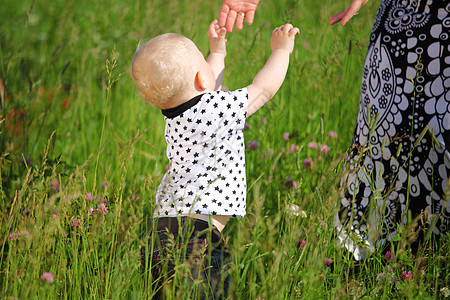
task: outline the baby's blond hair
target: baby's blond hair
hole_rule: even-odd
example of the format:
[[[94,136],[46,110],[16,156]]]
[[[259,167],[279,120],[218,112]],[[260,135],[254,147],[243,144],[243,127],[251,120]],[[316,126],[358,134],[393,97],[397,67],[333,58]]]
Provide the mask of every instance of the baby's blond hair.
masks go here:
[[[193,73],[190,58],[190,52],[188,43],[188,39],[180,35],[172,33],[168,33],[156,37],[147,42],[143,45],[139,45],[132,62],[131,73],[134,81],[138,89],[146,101],[156,106],[175,100],[178,97],[182,96],[183,92],[189,85]]]

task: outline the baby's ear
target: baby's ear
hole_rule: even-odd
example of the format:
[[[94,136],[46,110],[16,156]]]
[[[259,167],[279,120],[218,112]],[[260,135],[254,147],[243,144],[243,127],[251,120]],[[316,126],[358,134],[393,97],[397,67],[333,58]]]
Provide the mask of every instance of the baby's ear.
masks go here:
[[[195,76],[195,82],[196,88],[202,91],[206,90],[207,86],[207,81],[203,73],[204,72],[198,71]]]

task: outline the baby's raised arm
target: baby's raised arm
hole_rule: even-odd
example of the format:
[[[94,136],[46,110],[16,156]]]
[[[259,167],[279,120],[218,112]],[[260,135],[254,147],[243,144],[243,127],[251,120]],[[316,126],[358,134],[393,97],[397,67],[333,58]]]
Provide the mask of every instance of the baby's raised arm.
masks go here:
[[[219,90],[221,88],[223,80],[225,66],[224,62],[226,54],[226,41],[225,37],[226,33],[226,28],[219,28],[217,19],[210,24],[208,32],[208,36],[210,47],[210,54],[208,57],[207,61],[212,68],[215,76],[216,81],[215,90]]]
[[[252,84],[247,87],[248,91],[248,103],[247,118],[264,105],[268,101],[272,98],[281,86],[285,78],[289,63],[289,56],[293,51],[295,36],[299,33],[299,29],[289,24],[287,24],[274,29],[271,40],[271,47],[272,53],[264,67],[261,69],[255,77]]]

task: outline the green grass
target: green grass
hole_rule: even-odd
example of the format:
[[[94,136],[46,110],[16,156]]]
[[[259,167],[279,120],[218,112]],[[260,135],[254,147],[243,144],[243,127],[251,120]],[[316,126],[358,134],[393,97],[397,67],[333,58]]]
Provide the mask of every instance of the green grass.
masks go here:
[[[209,24],[218,14],[220,1],[201,0],[189,1],[144,0],[138,1],[6,1],[0,11],[0,77],[3,83],[0,116],[0,181],[0,297],[5,298],[97,298],[130,299],[150,298],[154,292],[140,272],[139,251],[144,241],[146,218],[151,215],[156,190],[166,165],[163,117],[157,109],[146,105],[138,96],[129,72],[131,60],[139,41],[166,32],[176,32],[190,37],[207,56],[208,50],[206,31]],[[328,26],[328,17],[346,6],[345,1],[280,0],[261,2],[253,25],[228,35],[226,66],[224,85],[231,89],[247,86],[268,58],[270,35],[274,27],[289,21],[300,29],[285,83],[271,102],[247,120],[249,128],[245,133],[246,141],[257,140],[259,148],[247,150],[248,207],[246,218],[229,221],[224,233],[234,256],[232,275],[237,299],[354,298],[443,298],[449,287],[449,242],[423,250],[413,257],[405,246],[408,233],[406,229],[394,246],[394,260],[387,262],[380,251],[359,263],[360,272],[354,276],[349,273],[356,265],[348,253],[336,245],[333,235],[333,217],[339,200],[337,186],[342,169],[342,156],[350,145],[359,101],[359,88],[366,48],[378,1],[371,1],[345,28]],[[109,213],[89,216],[88,211],[106,199]],[[306,146],[310,142],[329,145],[330,151],[326,156]],[[52,283],[39,279],[44,272],[51,272],[55,278]],[[302,164],[305,158],[312,158],[315,167],[307,170]],[[400,279],[406,270],[415,274],[412,281]],[[288,176],[297,183],[295,188],[284,187]],[[293,205],[304,211],[305,216],[292,214]],[[299,238],[307,240],[303,251],[296,246]],[[324,267],[325,257],[333,260],[333,268]],[[330,130],[337,132],[336,140],[327,136]],[[174,297],[185,296],[182,285]],[[289,142],[282,139],[284,132],[290,132]],[[289,150],[292,144],[298,145],[292,154]]]

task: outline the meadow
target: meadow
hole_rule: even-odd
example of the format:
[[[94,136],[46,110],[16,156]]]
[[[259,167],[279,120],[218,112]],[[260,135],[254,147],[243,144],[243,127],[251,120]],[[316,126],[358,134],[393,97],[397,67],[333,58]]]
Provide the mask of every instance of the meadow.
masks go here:
[[[111,1],[64,0],[44,1],[4,1],[0,13],[0,178],[0,298],[5,299],[149,299],[156,292],[140,272],[139,251],[146,242],[144,237],[146,220],[152,214],[156,190],[168,162],[165,155],[164,120],[160,111],[145,104],[139,96],[130,76],[130,63],[139,42],[165,32],[175,32],[191,38],[206,56],[208,52],[207,27],[217,17],[221,1],[213,0],[169,1],[165,0]],[[231,90],[249,85],[270,54],[270,36],[273,28],[288,22],[300,28],[286,80],[277,95],[263,108],[248,119],[245,132],[247,175],[247,215],[241,219],[231,219],[223,233],[234,256],[232,275],[236,299],[434,299],[450,297],[449,242],[433,247],[422,248],[415,256],[411,254],[407,245],[409,234],[407,227],[396,239],[389,254],[377,251],[364,260],[356,263],[348,252],[336,244],[333,222],[339,200],[339,181],[343,168],[343,158],[350,145],[357,115],[362,68],[373,21],[379,1],[371,1],[344,27],[328,25],[330,16],[346,7],[350,1],[321,0],[261,0],[253,25],[227,35],[227,53],[224,85]],[[185,299],[189,286],[181,285],[173,289],[172,298]]]

